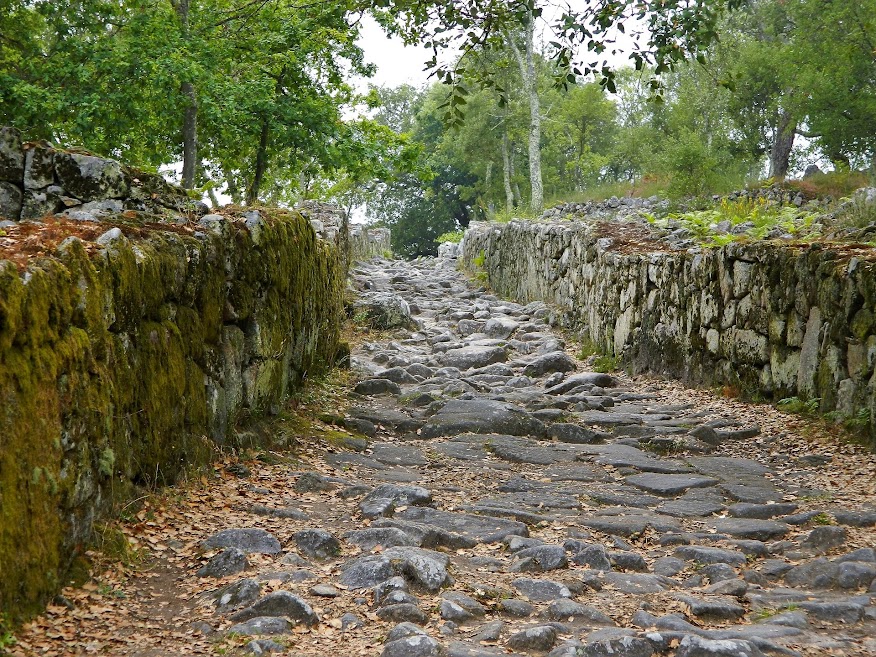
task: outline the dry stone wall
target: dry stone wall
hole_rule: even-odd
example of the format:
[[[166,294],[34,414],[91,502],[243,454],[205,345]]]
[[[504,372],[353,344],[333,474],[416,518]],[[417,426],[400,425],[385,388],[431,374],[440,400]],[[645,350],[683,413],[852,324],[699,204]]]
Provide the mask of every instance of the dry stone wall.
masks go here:
[[[352,262],[366,261],[376,257],[384,257],[391,252],[391,234],[388,228],[374,227],[358,224],[348,224],[350,257]],[[305,201],[299,208],[300,212],[308,218],[319,236],[326,240],[340,245],[341,239],[341,228],[344,223],[345,211],[338,205],[329,203],[312,201]]]
[[[208,212],[206,204],[190,200],[184,190],[165,181],[162,177],[125,166],[114,160],[95,156],[90,153],[60,150],[45,142],[23,142],[20,131],[4,126],[0,131],[0,219],[15,221],[40,218],[59,213],[82,222],[125,211],[145,213],[166,219],[177,219]]]
[[[6,221],[0,253],[0,611],[20,619],[38,610],[66,580],[71,565],[87,546],[95,520],[142,485],[171,482],[189,467],[208,462],[216,446],[235,442],[235,424],[249,417],[277,412],[286,394],[303,378],[333,363],[339,350],[343,282],[336,246],[318,238],[309,221],[296,212],[228,209],[221,214],[183,215],[176,201],[186,202],[184,191],[171,187],[170,197],[150,192],[144,212],[80,209],[106,199],[109,186],[77,190],[80,216],[65,212],[36,221]],[[42,181],[64,182],[64,199],[74,192],[62,167],[72,163],[107,179],[116,162],[54,151],[53,166]],[[6,178],[3,188],[8,197],[23,197],[22,208],[31,207],[26,177],[24,190]],[[112,192],[125,209],[139,203],[130,182]],[[14,176],[36,176],[26,156],[17,160]],[[160,207],[167,211],[162,222],[155,219]],[[10,177],[8,157],[0,169]],[[112,179],[121,186],[127,174]]]
[[[463,267],[486,276],[490,286],[500,294],[522,302],[542,300],[555,306],[556,322],[577,328],[601,351],[619,356],[636,372],[659,372],[697,384],[738,386],[744,393],[778,399],[794,396],[819,400],[821,411],[838,411],[845,417],[870,418],[871,436],[876,405],[876,269],[871,249],[822,245],[790,245],[773,242],[733,243],[722,248],[648,252],[601,235],[594,223],[513,221],[507,224],[472,224],[461,243]]]

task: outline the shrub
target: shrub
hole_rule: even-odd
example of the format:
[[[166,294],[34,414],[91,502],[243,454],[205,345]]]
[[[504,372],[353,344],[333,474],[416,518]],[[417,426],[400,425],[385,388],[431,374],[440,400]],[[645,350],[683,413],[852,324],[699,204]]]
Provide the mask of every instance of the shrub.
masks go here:
[[[435,238],[435,242],[439,244],[449,242],[454,243],[458,243],[462,241],[464,234],[465,230],[457,230],[459,231],[447,232],[442,234]]]

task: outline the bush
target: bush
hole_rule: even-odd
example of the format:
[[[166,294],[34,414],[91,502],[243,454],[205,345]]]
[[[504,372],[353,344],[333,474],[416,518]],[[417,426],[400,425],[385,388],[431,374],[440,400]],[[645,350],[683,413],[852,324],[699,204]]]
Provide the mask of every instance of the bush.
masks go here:
[[[822,198],[831,195],[834,199],[848,196],[857,189],[867,186],[870,182],[867,174],[859,171],[835,171],[826,173],[817,173],[800,180],[788,181],[787,186],[800,192],[808,199]]]
[[[704,195],[712,189],[712,180],[715,175],[717,167],[717,161],[711,154],[708,148],[695,133],[687,131],[682,133],[673,139],[667,141],[663,157],[663,168],[670,177],[670,182],[668,188],[669,195],[676,198]]]
[[[876,223],[876,189],[872,188],[859,189],[849,200],[840,205],[835,215],[833,223],[838,226],[857,228],[863,228]]]
[[[455,243],[459,243],[462,241],[464,234],[465,230],[457,230],[459,231],[447,232],[442,234],[435,238],[436,243],[440,244],[448,242]]]

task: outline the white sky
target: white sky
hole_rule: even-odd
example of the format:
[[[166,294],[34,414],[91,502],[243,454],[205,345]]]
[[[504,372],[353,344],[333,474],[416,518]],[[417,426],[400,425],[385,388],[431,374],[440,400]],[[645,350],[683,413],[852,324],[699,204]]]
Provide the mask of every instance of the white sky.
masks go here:
[[[396,87],[405,83],[420,86],[431,82],[425,69],[425,62],[431,58],[432,50],[419,46],[405,46],[399,37],[389,38],[373,18],[366,14],[362,19],[362,26],[359,44],[363,49],[366,61],[376,65],[377,71],[371,79],[359,78],[356,82],[359,89],[364,92],[370,84],[381,86]],[[617,34],[619,51],[616,55],[608,52],[599,57],[600,61],[605,58],[615,67],[629,65],[628,52],[632,42],[631,36]],[[557,5],[549,4],[539,25],[542,39],[547,40],[551,38],[549,25],[559,18],[562,9]],[[450,52],[443,57],[445,64],[454,58],[455,53]],[[628,28],[628,33],[639,27],[637,21],[632,21]]]
[[[362,21],[362,29],[359,44],[364,50],[366,61],[376,65],[377,71],[373,77],[362,82],[365,87],[369,84],[383,86],[396,87],[406,83],[416,86],[421,86],[427,82],[428,74],[425,70],[425,62],[431,58],[431,50],[422,47],[405,46],[399,38],[389,38],[373,18],[366,14]]]

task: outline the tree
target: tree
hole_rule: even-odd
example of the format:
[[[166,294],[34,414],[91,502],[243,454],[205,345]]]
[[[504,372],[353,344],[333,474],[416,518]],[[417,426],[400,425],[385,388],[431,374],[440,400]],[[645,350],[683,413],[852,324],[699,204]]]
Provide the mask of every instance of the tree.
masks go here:
[[[611,151],[618,138],[617,119],[617,108],[596,82],[569,85],[566,90],[555,90],[545,95],[545,105],[549,107],[545,120],[543,156],[547,192],[551,195],[557,196],[581,190],[611,176],[609,168]]]
[[[868,166],[876,173],[876,44],[876,2],[872,0],[838,0],[828,3],[806,0],[794,5],[795,37],[792,46],[793,59],[797,64],[799,86],[806,91],[804,105],[807,130],[801,132],[816,140],[821,149],[832,161]]]
[[[406,104],[411,116],[402,117],[400,122],[412,128],[405,136],[419,147],[422,157],[417,168],[381,182],[374,193],[367,198],[369,218],[391,228],[393,250],[396,254],[408,257],[435,254],[437,247],[434,241],[437,236],[466,225],[477,212],[478,200],[483,193],[483,183],[487,168],[482,156],[463,157],[465,147],[476,145],[468,138],[481,133],[480,128],[490,124],[487,112],[473,112],[471,116],[479,120],[466,123],[463,131],[450,131],[442,120],[442,104],[448,92],[444,85],[434,85],[414,102]],[[480,108],[490,107],[484,95],[472,101]],[[376,89],[377,95],[392,99],[397,96],[389,90]],[[390,112],[383,118],[398,123],[399,117]],[[490,140],[482,140],[477,146],[489,148]],[[476,174],[471,167],[479,168]],[[476,148],[475,152],[484,153]]]
[[[523,14],[523,50],[518,46],[514,34],[506,31],[504,38],[518,65],[523,88],[523,93],[529,108],[528,157],[531,189],[530,208],[534,213],[541,213],[544,205],[544,195],[541,164],[541,113],[536,66],[535,39],[535,8],[529,8]]]
[[[180,92],[185,100],[184,118],[182,124],[183,157],[182,176],[182,186],[187,189],[191,189],[194,185],[196,172],[198,164],[197,151],[197,121],[198,105],[197,96],[194,84],[189,76],[184,76],[180,86]],[[190,0],[169,0],[178,18],[183,42],[187,42],[191,39],[190,22]]]
[[[355,41],[359,29],[351,13],[352,3],[299,4],[290,0],[125,0],[59,0],[55,3],[5,0],[16,22],[29,28],[18,40],[4,40],[0,76],[0,117],[31,135],[74,144],[155,167],[183,160],[183,181],[188,187],[205,174],[227,182],[234,198],[255,202],[268,184],[272,196],[290,187],[302,170],[334,165],[338,141],[350,133],[342,129],[341,106],[353,98],[344,76],[351,72],[370,72]]]

